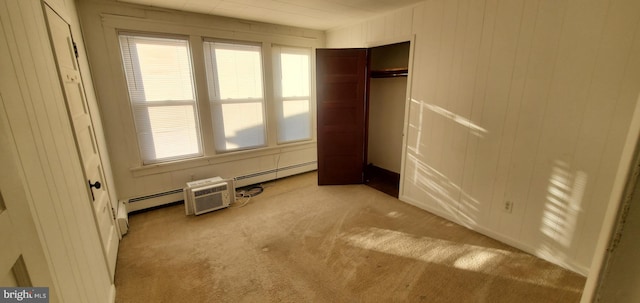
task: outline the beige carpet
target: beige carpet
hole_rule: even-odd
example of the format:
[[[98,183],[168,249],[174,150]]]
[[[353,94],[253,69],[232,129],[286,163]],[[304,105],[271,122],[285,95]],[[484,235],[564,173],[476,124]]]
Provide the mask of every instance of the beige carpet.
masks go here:
[[[364,185],[317,187],[315,173],[309,173],[266,184],[264,193],[252,198],[245,207],[218,211],[195,217],[185,217],[182,204],[130,216],[130,231],[121,242],[116,273],[117,302],[510,302],[578,302],[585,281],[583,277],[397,200]]]

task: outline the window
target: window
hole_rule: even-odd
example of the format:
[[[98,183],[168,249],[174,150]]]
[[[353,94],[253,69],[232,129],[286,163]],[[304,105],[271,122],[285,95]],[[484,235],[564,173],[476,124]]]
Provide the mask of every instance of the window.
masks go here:
[[[312,48],[289,46],[278,46],[267,42],[263,43],[202,38],[198,41],[186,36],[167,34],[120,32],[118,38],[120,43],[122,59],[142,165],[196,158],[237,151],[242,151],[313,139],[313,114],[311,60]],[[203,52],[193,51],[192,47],[201,48]],[[263,57],[263,53],[269,53],[269,60]],[[201,66],[194,66],[194,62],[205,65]]]
[[[132,106],[138,142],[142,159],[144,164],[201,156],[202,152],[192,69],[188,41],[185,39],[163,38],[124,34],[119,36],[130,101]]]
[[[310,85],[310,50],[301,48],[279,47],[274,47],[276,91],[276,95],[278,115],[278,142],[283,143],[311,139]]]
[[[261,45],[256,45],[225,42],[218,42],[204,41],[204,48],[209,96],[211,104],[215,149],[220,152],[253,148],[266,145],[265,128]]]

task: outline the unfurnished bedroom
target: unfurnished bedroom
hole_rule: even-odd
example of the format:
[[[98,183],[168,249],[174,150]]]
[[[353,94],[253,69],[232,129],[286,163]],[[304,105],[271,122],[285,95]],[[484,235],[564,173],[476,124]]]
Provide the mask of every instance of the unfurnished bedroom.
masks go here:
[[[50,302],[632,302],[639,300],[636,233],[640,232],[638,196],[640,113],[640,2],[628,0],[561,1],[429,0],[292,1],[286,0],[3,0],[0,5],[0,70],[0,141],[3,171],[0,181],[0,224],[3,228],[0,285],[7,293],[46,290]]]

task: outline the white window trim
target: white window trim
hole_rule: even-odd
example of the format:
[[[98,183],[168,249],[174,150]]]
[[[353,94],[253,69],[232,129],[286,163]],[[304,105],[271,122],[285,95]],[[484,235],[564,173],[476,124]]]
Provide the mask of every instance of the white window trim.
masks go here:
[[[130,162],[130,172],[135,176],[142,176],[174,171],[218,163],[262,156],[266,152],[276,150],[298,150],[311,148],[315,149],[316,144],[315,71],[315,49],[324,46],[324,40],[313,37],[294,36],[278,33],[259,33],[234,29],[227,30],[142,18],[109,14],[102,14],[102,24],[109,52],[109,59],[115,67],[122,64],[118,37],[119,33],[139,34],[164,37],[188,36],[190,41],[198,104],[201,113],[209,113],[209,102],[202,102],[208,98],[204,59],[197,56],[201,53],[203,38],[213,37],[217,40],[229,40],[263,44],[264,83],[266,108],[267,146],[258,149],[235,151],[222,154],[215,152],[213,141],[204,138],[212,138],[213,133],[209,130],[211,123],[210,115],[199,115],[204,156],[159,163],[143,164],[140,157],[137,138],[134,127],[134,121],[128,94],[124,72],[114,74],[113,83],[114,90],[112,94],[114,102],[118,103],[117,109],[131,118],[123,123],[123,147],[129,154],[138,156],[138,161]],[[275,124],[271,122],[277,117],[272,103],[273,93],[273,79],[266,74],[272,72],[271,45],[283,45],[311,49],[311,63],[312,137],[311,141],[278,144]]]
[[[260,63],[262,83],[262,98],[245,98],[231,99],[233,98],[222,99],[219,86],[220,81],[217,71],[216,62],[211,61],[207,53],[204,53],[205,70],[207,74],[212,74],[212,79],[207,78],[208,99],[210,104],[210,116],[222,112],[221,107],[225,104],[260,103],[262,111],[263,131],[264,143],[237,148],[222,150],[214,146],[216,154],[223,154],[240,151],[251,150],[255,150],[269,146],[268,125],[267,104],[267,85],[265,63],[265,56],[264,51],[265,47],[262,43],[223,39],[219,39],[204,37],[202,40],[203,52],[205,52],[204,43],[219,43],[233,45],[235,49],[242,49],[244,45],[247,49],[252,50],[256,48],[260,48]],[[216,132],[214,124],[212,127],[214,141],[227,139],[225,138],[219,138],[220,134]],[[211,87],[214,87],[214,92],[210,91]],[[212,124],[215,123],[212,118]],[[217,112],[214,108],[218,108]]]
[[[316,112],[314,82],[315,76],[313,63],[315,59],[313,55],[313,48],[274,44],[273,43],[272,49],[277,50],[272,52],[273,68],[274,75],[273,80],[275,113],[277,130],[276,139],[278,145],[283,145],[301,142],[315,141],[315,118]],[[309,55],[309,68],[310,66],[309,74],[309,96],[301,96],[283,97],[282,87],[281,78],[282,80],[282,75],[280,56],[284,50],[288,51],[285,53],[296,53],[304,55]],[[307,99],[309,103],[309,113],[310,117],[309,126],[311,132],[309,137],[296,140],[284,141],[280,141],[279,134],[281,125],[278,123],[280,118],[279,113],[282,112],[284,101],[296,101],[303,99]]]
[[[295,142],[280,146],[270,146],[258,149],[237,151],[221,154],[181,160],[179,161],[158,163],[130,168],[131,173],[135,177],[145,176],[174,171],[200,167],[205,166],[233,162],[249,158],[254,158],[269,155],[275,155],[303,150],[316,149],[317,145],[316,141]]]
[[[125,82],[125,89],[131,109],[131,116],[135,129],[134,131],[140,159],[142,166],[196,158],[204,156],[205,152],[203,147],[198,98],[192,50],[188,36],[169,34],[146,33],[127,31],[116,31],[119,49],[121,49],[120,40],[120,36],[127,36],[184,40],[187,44],[187,49],[192,76],[194,93],[194,100],[172,100],[148,102],[138,97],[145,93],[138,88],[144,86],[140,83],[141,75],[136,76],[134,82],[135,82],[134,93],[132,94],[126,74],[123,75]],[[144,155],[143,146],[152,144],[148,142],[140,142],[139,132],[142,126],[139,125],[140,121],[135,118],[135,113],[137,109],[142,108],[178,106],[181,105],[189,105],[193,106],[194,115],[198,148],[198,152],[171,157],[167,157],[156,159],[144,159]],[[131,59],[132,63],[139,65],[139,59],[133,53],[128,53]],[[123,69],[125,73],[123,53],[120,58]],[[140,71],[134,69],[135,74]]]

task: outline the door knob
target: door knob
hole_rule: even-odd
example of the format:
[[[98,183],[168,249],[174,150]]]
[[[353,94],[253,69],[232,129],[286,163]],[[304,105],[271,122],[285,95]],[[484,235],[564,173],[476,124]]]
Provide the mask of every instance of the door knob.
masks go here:
[[[88,181],[90,188],[94,188],[99,189],[101,188],[101,183],[98,181],[96,181],[96,182],[92,184],[90,180]]]
[[[96,183],[91,183],[90,179],[89,181],[88,179],[88,183],[90,187],[91,197],[92,197],[92,201],[95,201],[95,196],[93,192],[93,188],[100,189],[101,187],[101,183],[98,181],[94,182]]]

